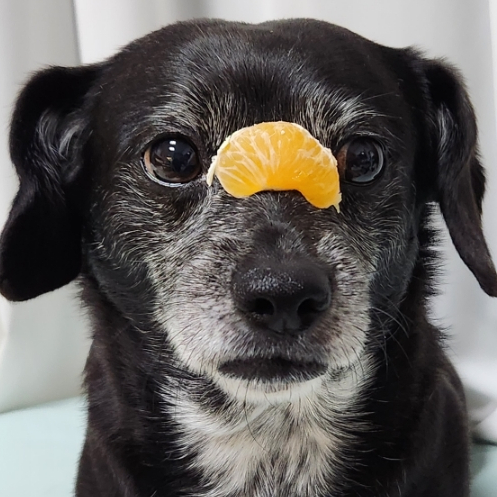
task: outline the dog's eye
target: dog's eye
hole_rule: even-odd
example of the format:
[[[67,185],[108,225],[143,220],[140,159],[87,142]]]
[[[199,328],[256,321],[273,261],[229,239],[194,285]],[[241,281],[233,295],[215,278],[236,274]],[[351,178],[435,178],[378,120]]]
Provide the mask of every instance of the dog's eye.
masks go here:
[[[378,178],[383,169],[385,160],[382,148],[375,140],[367,138],[356,138],[343,146],[337,154],[338,169],[343,180],[350,183],[366,185]]]
[[[152,144],[144,153],[143,160],[145,170],[152,179],[161,183],[170,184],[186,183],[196,178],[201,173],[201,165],[195,148],[188,142],[182,139],[166,138]]]

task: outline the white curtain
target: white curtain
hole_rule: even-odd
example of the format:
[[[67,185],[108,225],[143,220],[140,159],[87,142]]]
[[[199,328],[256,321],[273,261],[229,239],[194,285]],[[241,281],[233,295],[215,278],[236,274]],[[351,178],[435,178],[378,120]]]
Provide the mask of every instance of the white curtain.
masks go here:
[[[29,302],[12,305],[0,297],[0,411],[6,410],[73,395],[80,390],[82,368],[88,348],[86,327],[79,312],[79,304],[71,296],[75,288],[68,287]],[[17,180],[8,156],[8,127],[12,105],[22,84],[33,71],[48,65],[75,65],[79,63],[79,57],[72,4],[66,0],[0,0],[0,226],[5,222],[9,207],[17,187]]]
[[[478,115],[482,158],[487,168],[488,188],[484,209],[484,227],[492,253],[497,261],[497,146],[496,142],[497,12],[496,0],[418,0],[412,3],[393,0],[256,0],[74,0],[73,7],[68,0],[0,0],[0,114],[2,134],[0,140],[0,226],[5,219],[16,185],[8,158],[6,133],[11,105],[21,83],[31,71],[48,64],[72,65],[97,61],[110,55],[129,41],[165,24],[195,17],[214,17],[252,22],[289,17],[313,17],[339,24],[383,44],[400,47],[415,44],[432,57],[445,57],[462,69]],[[75,290],[70,287],[27,303],[13,305],[0,301],[0,411],[77,393],[81,371],[88,344],[88,331],[76,304],[70,299]],[[486,297],[447,240],[444,249],[447,257],[441,295],[433,304],[433,319],[451,330],[450,352],[469,390],[473,417],[480,422],[481,434],[497,441],[497,300]]]

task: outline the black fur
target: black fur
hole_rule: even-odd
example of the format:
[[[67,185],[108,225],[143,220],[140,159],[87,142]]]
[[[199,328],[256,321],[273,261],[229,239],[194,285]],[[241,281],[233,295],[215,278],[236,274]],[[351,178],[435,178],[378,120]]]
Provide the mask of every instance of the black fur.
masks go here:
[[[194,300],[229,284],[231,271],[261,257],[284,261],[283,253],[318,260],[316,242],[324,233],[338,231],[368,257],[369,244],[380,254],[370,286],[371,321],[366,347],[378,364],[357,417],[361,423],[344,428],[353,441],[344,449],[347,465],[324,495],[331,497],[465,497],[469,495],[467,419],[460,380],[443,353],[443,336],[426,319],[426,301],[432,291],[435,262],[430,221],[432,204],[438,202],[456,248],[487,294],[497,297],[497,277],[482,233],[480,218],[485,177],[477,155],[477,133],[474,113],[457,71],[441,61],[426,60],[415,51],[384,48],[338,27],[317,21],[290,20],[254,26],[220,21],[199,21],[172,25],[137,41],[103,64],[79,68],[50,68],[34,76],[21,93],[12,120],[11,153],[21,184],[0,241],[0,291],[10,300],[26,300],[64,285],[79,276],[84,298],[94,319],[94,339],[86,369],[89,416],[77,487],[77,497],[201,495],[208,488],[193,453],[182,453],[182,431],[174,419],[175,398],[164,398],[163,390],[191,395],[221,418],[232,400],[207,377],[179,366],[173,346],[153,315],[160,296],[168,292],[182,266],[208,249],[222,255],[212,263],[212,284],[188,295]],[[365,189],[344,184],[340,216],[332,209],[316,212],[292,192],[263,194],[237,201],[218,191],[215,201],[202,181],[169,190],[148,180],[140,164],[143,151],[152,140],[164,134],[185,135],[194,143],[206,168],[222,141],[235,130],[259,121],[298,121],[336,153],[344,141],[358,135],[376,136],[388,150],[388,168],[378,183]],[[369,120],[351,118],[337,130],[333,123],[348,115],[339,104],[341,98],[354,98],[374,112]],[[163,290],[156,288],[147,257],[160,263]],[[168,260],[161,260],[164,239],[170,247]],[[319,265],[333,274],[332,260]],[[326,341],[326,333],[317,330],[314,339]],[[184,240],[191,239],[193,244],[172,250]],[[203,224],[195,225],[196,216],[204,215]]]

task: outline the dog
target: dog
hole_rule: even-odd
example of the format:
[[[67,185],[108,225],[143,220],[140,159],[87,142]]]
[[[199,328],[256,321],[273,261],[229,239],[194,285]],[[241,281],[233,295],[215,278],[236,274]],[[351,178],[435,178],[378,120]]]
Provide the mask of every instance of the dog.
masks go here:
[[[21,183],[0,241],[0,289],[7,300],[24,301],[77,280],[93,321],[92,344],[85,371],[89,421],[76,484],[77,497],[229,497],[468,497],[468,427],[462,386],[444,351],[444,334],[427,319],[427,304],[435,289],[437,234],[432,224],[433,211],[439,207],[458,253],[488,295],[497,296],[497,277],[480,224],[485,177],[478,157],[475,115],[458,71],[443,61],[427,59],[415,49],[389,49],[327,22],[299,19],[254,25],[202,19],[167,26],[134,42],[105,62],[76,68],[51,67],[35,74],[20,93],[12,118],[10,150]],[[216,179],[210,188],[205,181],[208,165],[225,139],[237,130],[259,122],[286,121],[302,125],[337,157],[342,197],[340,208],[316,209],[297,191],[264,191],[239,200],[225,192]]]

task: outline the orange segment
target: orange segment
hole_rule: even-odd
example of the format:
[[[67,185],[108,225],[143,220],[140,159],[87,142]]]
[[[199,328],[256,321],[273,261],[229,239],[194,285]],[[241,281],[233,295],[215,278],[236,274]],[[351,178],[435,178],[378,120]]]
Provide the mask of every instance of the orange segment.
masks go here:
[[[333,205],[338,211],[338,205],[341,199],[337,162],[331,151],[323,146],[304,128],[296,124],[281,121],[261,123],[238,130],[225,140],[214,157],[207,175],[207,183],[211,185],[215,175],[225,190],[236,198],[246,197],[265,190],[297,190],[316,208],[327,208]]]

